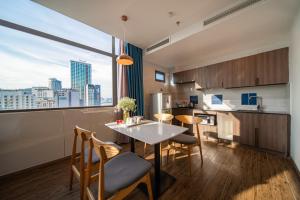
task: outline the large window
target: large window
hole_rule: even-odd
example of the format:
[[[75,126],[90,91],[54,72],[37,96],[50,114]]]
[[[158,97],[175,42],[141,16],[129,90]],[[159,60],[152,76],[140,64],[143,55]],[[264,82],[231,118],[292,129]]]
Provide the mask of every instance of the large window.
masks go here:
[[[108,106],[113,105],[114,78],[113,73],[115,54],[112,49],[119,49],[113,44],[114,37],[60,14],[43,7],[29,0],[7,1],[0,7],[0,19],[4,20],[0,26],[0,111],[7,110],[30,109],[41,109],[94,106]],[[38,36],[35,32],[36,30],[46,33],[43,37]],[[54,39],[50,36],[56,36],[63,39],[62,41]],[[6,25],[14,22],[16,26]],[[64,42],[64,39],[72,42]],[[25,28],[30,28],[31,31]]]

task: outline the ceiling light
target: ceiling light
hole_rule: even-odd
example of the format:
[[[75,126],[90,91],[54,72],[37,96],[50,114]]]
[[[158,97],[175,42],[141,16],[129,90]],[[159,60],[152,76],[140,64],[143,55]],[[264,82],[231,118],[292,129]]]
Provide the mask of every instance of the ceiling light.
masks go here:
[[[124,43],[125,39],[125,23],[128,19],[129,18],[125,15],[124,14],[121,18],[121,19],[124,23],[123,32],[123,38],[121,50],[121,55],[117,57],[117,63],[120,65],[132,65],[133,63],[133,58],[126,54],[125,51]]]

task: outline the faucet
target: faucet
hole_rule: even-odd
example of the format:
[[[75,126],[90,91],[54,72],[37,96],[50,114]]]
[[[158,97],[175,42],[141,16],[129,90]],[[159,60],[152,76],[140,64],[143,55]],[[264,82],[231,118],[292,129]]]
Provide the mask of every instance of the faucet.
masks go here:
[[[262,106],[263,100],[261,96],[250,96],[249,99],[250,101],[252,98],[256,98],[257,100],[257,111],[259,112],[263,112],[263,104]]]

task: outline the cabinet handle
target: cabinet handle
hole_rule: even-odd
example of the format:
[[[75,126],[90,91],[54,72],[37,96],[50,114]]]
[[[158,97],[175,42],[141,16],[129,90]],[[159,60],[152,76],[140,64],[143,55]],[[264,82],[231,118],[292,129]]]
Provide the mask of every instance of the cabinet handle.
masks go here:
[[[259,80],[258,76],[255,80],[255,85],[258,85],[259,84]]]

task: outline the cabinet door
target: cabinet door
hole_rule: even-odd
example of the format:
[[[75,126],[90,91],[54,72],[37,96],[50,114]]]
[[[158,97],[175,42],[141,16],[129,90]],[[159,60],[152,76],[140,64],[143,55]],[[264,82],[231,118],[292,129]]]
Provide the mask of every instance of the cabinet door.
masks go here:
[[[288,115],[265,114],[257,114],[258,122],[258,133],[257,131],[258,139],[258,147],[260,148],[281,152],[287,152],[288,136],[289,136],[288,131]]]
[[[230,112],[218,112],[217,115],[217,122],[218,138],[229,140],[231,140],[233,139],[234,129],[234,118],[232,113]]]
[[[255,86],[256,82],[255,83],[256,77],[256,73],[255,56],[249,56],[247,57],[241,58],[230,61],[224,62],[224,74],[225,72],[224,79],[224,87],[227,88],[235,88],[242,87]]]
[[[206,67],[206,85],[208,89],[215,88],[222,88],[223,86],[223,65],[221,62],[220,64],[216,64],[212,65]]]
[[[196,69],[191,69],[193,70],[189,70],[182,72],[184,73],[183,78],[183,82],[186,83],[194,82],[195,80],[196,75],[197,71]]]
[[[256,55],[256,68],[257,74],[256,72],[257,77],[256,84],[259,85],[264,85],[277,84],[288,83],[289,79],[288,74],[289,74],[288,67],[288,48],[282,48],[284,49],[280,49],[268,52],[263,53]]]
[[[177,72],[173,74],[173,81],[175,84],[182,83],[183,83],[184,79],[184,72]]]
[[[243,144],[253,146],[255,146],[255,139],[256,123],[256,119],[255,114],[247,113],[241,113],[235,112],[237,113],[233,113],[234,121],[234,128],[233,141]]]
[[[201,67],[197,69],[196,73],[195,88],[198,89],[205,89],[207,88],[206,83],[206,67]]]

